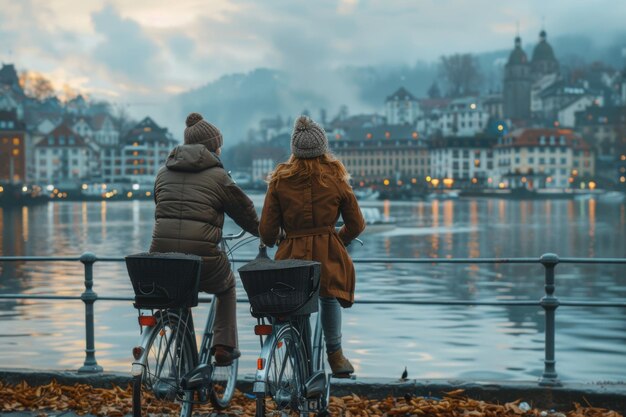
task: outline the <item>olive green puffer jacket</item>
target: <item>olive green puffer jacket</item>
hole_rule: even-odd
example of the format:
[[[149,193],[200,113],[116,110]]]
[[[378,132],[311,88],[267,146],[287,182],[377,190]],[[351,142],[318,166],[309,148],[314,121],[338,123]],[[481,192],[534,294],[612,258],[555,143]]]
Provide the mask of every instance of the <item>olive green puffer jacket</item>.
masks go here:
[[[235,284],[226,255],[220,250],[219,243],[221,239],[225,213],[230,216],[241,228],[258,237],[258,219],[253,203],[235,183],[224,169],[219,159],[202,144],[178,146],[172,150],[164,166],[159,170],[155,182],[154,195],[156,204],[155,215],[155,223],[150,252],[178,252],[198,255],[203,257],[203,261],[200,289],[212,293],[221,293]]]

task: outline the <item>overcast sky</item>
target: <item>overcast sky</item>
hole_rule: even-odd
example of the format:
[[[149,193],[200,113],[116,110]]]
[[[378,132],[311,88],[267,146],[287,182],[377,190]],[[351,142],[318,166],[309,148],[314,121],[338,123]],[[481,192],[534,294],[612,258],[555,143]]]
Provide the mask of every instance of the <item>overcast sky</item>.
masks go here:
[[[0,61],[15,63],[19,70],[28,69],[46,74],[59,86],[65,83],[111,101],[152,100],[205,84],[226,73],[245,72],[257,67],[310,70],[348,65],[414,63],[418,60],[433,61],[441,55],[457,52],[478,52],[511,48],[518,21],[523,42],[535,42],[544,21],[549,37],[583,33],[599,43],[613,41],[626,22],[626,0],[538,0],[524,1],[502,0],[324,0],[307,1],[285,0],[112,0],[107,2],[79,0],[0,0]]]

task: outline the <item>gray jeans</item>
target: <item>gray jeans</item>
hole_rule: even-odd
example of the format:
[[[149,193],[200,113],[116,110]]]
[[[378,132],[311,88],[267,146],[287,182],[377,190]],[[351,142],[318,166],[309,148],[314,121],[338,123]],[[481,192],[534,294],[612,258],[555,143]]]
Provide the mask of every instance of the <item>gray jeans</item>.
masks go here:
[[[326,346],[326,352],[329,354],[341,349],[341,340],[342,336],[341,331],[342,317],[341,307],[336,298],[330,297],[320,297],[320,318],[324,335]]]

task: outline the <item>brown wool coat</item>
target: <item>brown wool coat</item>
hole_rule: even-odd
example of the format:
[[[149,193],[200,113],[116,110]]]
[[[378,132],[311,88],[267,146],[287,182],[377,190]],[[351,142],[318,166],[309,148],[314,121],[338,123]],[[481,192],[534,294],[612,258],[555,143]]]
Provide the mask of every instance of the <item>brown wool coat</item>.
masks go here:
[[[229,262],[219,245],[221,239],[225,213],[229,215],[240,227],[258,237],[258,219],[253,203],[233,181],[223,168],[220,160],[202,144],[177,146],[169,155],[165,166],[160,169],[155,180],[154,198],[156,203],[155,222],[150,252],[179,252],[203,256],[200,289],[210,293],[220,293],[235,285]]]
[[[270,185],[266,196],[261,218],[259,231],[262,241],[270,246],[275,245],[281,227],[287,232],[286,239],[281,242],[275,255],[275,259],[302,259],[319,261],[322,265],[320,295],[327,297],[336,297],[343,307],[349,307],[354,303],[355,273],[352,261],[345,247],[365,229],[365,223],[352,189],[346,182],[332,176],[330,166],[322,163],[322,169],[327,170],[329,174],[325,180],[327,187],[322,186],[316,178],[281,179],[276,186]],[[334,227],[341,213],[344,223],[338,233]]]

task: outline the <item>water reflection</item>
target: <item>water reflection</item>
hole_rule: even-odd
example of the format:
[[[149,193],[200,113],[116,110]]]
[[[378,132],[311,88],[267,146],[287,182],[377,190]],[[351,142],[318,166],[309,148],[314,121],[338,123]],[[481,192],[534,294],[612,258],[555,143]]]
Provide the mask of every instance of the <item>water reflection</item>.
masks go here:
[[[622,257],[626,254],[626,217],[624,205],[609,205],[594,201],[524,201],[481,199],[422,202],[365,202],[397,220],[399,227],[386,233],[364,235],[365,246],[351,245],[348,249],[353,257],[537,257],[548,251],[569,257],[581,256]],[[397,376],[407,365],[412,377],[448,377],[526,379],[542,374],[543,312],[536,308],[358,305],[345,311],[345,346],[362,376]],[[154,211],[152,202],[57,203],[15,210],[0,209],[0,248],[2,255],[77,255],[87,250],[102,256],[117,256],[145,250],[150,243]],[[413,299],[538,300],[543,294],[543,267],[536,265],[389,265],[357,265],[357,299]],[[0,303],[0,345],[0,362],[30,367],[79,368],[84,353],[83,304],[78,302],[17,301]],[[558,312],[557,355],[559,376],[565,379],[622,380],[621,369],[626,369],[625,309],[586,309],[561,307]],[[80,263],[26,263],[1,265],[0,292],[15,292],[77,295],[83,291],[83,272]],[[137,340],[136,312],[126,303],[97,302],[96,307],[96,344],[98,361],[108,370],[127,370],[129,349]],[[557,296],[565,300],[623,300],[626,295],[624,266],[559,265],[557,269]],[[130,294],[123,264],[95,264],[95,290],[101,294]],[[240,304],[238,308],[243,374],[252,372],[259,343],[250,330],[254,324],[246,305]],[[255,244],[244,246],[237,257],[248,258],[255,256]],[[197,308],[197,325],[202,327],[206,306]],[[227,223],[227,233],[238,230],[234,223]],[[362,337],[375,331],[378,337]],[[238,297],[245,297],[239,284]],[[254,200],[260,207],[261,195]]]

